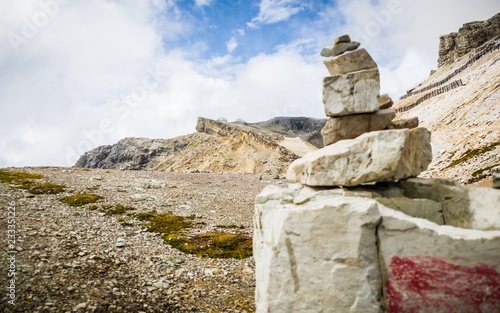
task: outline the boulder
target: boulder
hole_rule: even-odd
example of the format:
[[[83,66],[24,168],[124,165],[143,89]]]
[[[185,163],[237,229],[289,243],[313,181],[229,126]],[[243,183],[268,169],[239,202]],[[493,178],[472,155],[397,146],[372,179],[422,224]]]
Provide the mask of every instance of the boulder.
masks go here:
[[[360,42],[349,42],[347,43],[339,43],[333,46],[329,47],[324,47],[321,52],[321,56],[326,57],[334,57],[342,54],[347,51],[350,51],[355,50],[360,46]]]
[[[425,220],[411,217],[379,205],[382,221],[378,228],[379,256],[387,312],[434,312],[438,313],[457,312],[500,312],[500,231],[486,231],[468,230],[447,226],[440,226]]]
[[[332,45],[334,46],[340,43],[347,43],[351,42],[350,36],[346,34],[343,35],[338,37],[334,39],[333,43]]]
[[[410,129],[418,127],[419,123],[418,117],[408,117],[410,118],[405,118],[394,120],[389,123],[387,127],[387,129],[403,129],[407,128]]]
[[[378,99],[380,86],[379,83],[379,74],[378,69],[371,69],[348,74],[331,76],[323,78],[323,102],[325,106],[325,114],[330,117],[340,116],[363,113],[371,113],[379,110],[380,104]]]
[[[327,59],[323,61],[328,70],[331,75],[336,75],[343,74],[365,70],[377,68],[377,65],[365,49],[360,49],[331,58]]]
[[[476,230],[438,225],[444,221],[439,219],[439,198],[444,201],[461,193],[475,199],[469,202],[470,211],[481,217],[493,213],[485,205],[488,201],[496,205],[500,191],[484,187],[463,187],[450,180],[413,178],[403,182],[380,183],[356,188],[319,188],[293,184],[284,189],[274,185],[266,187],[256,198],[254,221],[254,253],[256,264],[256,312],[438,312],[498,312],[500,308],[500,230]],[[437,201],[421,198],[403,198],[404,194],[413,196],[422,195],[433,198]],[[493,223],[500,223],[500,215],[494,214],[489,216]],[[442,188],[452,188],[456,195],[444,192]],[[396,206],[397,211],[386,206]],[[402,212],[418,216],[412,217]],[[431,221],[437,218],[437,224]]]
[[[380,105],[380,109],[388,109],[392,107],[393,103],[392,99],[386,94],[382,94],[379,99]]]
[[[366,133],[354,139],[344,140],[307,154],[302,158],[295,161],[290,165],[287,174],[287,179],[311,186],[355,186],[365,183],[373,182],[392,181],[415,176],[427,168],[432,159],[432,153],[430,143],[430,132],[423,127],[410,130],[406,129],[398,130],[386,130]]]
[[[391,120],[395,118],[396,114],[394,110],[389,109],[367,114],[359,114],[337,117],[332,117],[330,118],[321,132],[325,146],[332,144],[340,140],[355,138],[365,133],[385,129],[390,124]]]
[[[450,180],[434,179],[411,178],[407,180],[398,182],[395,187],[401,188],[403,196],[414,199],[427,199],[441,204],[443,212],[443,218],[446,225],[450,225],[461,228],[481,230],[500,230],[500,210],[498,210],[498,203],[500,203],[500,191],[495,189],[472,185],[464,187],[459,186],[456,182]]]
[[[293,312],[381,312],[379,302],[381,286],[377,258],[375,230],[380,220],[376,200],[350,197],[316,198],[300,205],[295,205],[288,200],[294,197],[289,190],[270,185],[258,197],[255,216],[254,253],[256,264],[256,312],[284,313]]]

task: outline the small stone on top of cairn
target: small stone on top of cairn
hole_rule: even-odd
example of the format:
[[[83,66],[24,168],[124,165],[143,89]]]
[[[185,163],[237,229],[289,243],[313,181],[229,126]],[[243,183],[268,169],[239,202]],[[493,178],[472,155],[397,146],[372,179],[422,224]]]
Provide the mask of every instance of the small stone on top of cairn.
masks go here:
[[[344,36],[337,37],[334,41],[332,46],[328,47],[324,47],[322,51],[321,52],[321,56],[326,57],[332,57],[340,55],[347,51],[350,51],[355,50],[360,46],[360,42],[351,42],[350,36],[346,35],[342,35]]]

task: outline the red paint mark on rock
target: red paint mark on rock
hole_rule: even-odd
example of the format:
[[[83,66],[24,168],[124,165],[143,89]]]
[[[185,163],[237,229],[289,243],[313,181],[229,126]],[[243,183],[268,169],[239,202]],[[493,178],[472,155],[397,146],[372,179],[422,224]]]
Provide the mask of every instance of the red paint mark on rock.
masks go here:
[[[417,313],[426,312],[439,313],[476,312],[481,313],[500,312],[500,274],[495,266],[490,266],[483,263],[478,263],[473,267],[469,267],[452,264],[435,257],[417,256],[402,258],[393,256],[389,268],[389,278],[386,283],[387,311],[393,313]]]

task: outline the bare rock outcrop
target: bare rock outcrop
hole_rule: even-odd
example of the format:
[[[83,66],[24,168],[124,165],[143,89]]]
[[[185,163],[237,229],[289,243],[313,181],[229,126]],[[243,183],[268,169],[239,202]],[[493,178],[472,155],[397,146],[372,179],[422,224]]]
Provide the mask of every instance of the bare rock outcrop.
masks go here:
[[[486,42],[500,35],[500,12],[486,21],[482,22],[471,22],[465,24],[456,32],[440,36],[439,52],[438,67],[451,63],[456,59],[468,53],[473,49],[478,48]]]
[[[76,163],[74,167],[85,168],[120,169],[121,170],[153,170],[160,162],[158,157],[168,157],[178,153],[189,145],[179,139],[158,139],[136,138],[126,138],[113,145],[107,145],[98,147],[83,154]]]

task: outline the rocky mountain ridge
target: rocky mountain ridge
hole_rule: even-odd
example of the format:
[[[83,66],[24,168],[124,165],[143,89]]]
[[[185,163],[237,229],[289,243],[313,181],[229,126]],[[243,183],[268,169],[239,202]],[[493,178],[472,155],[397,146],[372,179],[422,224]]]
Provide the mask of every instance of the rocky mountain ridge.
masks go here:
[[[102,146],[87,152],[80,157],[74,167],[131,170],[194,171],[264,173],[273,174],[279,174],[285,172],[289,163],[306,153],[315,150],[317,145],[322,145],[320,131],[327,120],[298,117],[278,117],[268,121],[257,123],[231,123],[203,118],[199,118],[196,127],[197,132],[192,134],[169,139],[126,138],[113,145]]]

